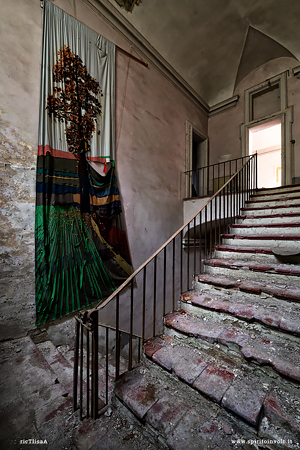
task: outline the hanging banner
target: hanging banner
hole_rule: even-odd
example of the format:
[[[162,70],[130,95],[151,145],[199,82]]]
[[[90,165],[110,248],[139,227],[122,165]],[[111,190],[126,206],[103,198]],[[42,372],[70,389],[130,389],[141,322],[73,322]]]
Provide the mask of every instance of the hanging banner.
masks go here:
[[[112,293],[132,272],[126,236],[122,219],[120,199],[114,164],[114,103],[115,81],[115,46],[104,38],[46,0],[44,6],[38,157],[37,164],[36,239],[36,324],[39,325],[100,302]]]

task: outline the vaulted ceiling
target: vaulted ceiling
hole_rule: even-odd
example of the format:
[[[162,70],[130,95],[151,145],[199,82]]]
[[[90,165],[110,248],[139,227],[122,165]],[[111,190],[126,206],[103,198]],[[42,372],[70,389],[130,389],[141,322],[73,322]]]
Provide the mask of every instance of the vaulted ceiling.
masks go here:
[[[119,6],[120,0],[103,0],[110,2],[159,53],[197,93],[207,103],[211,106],[232,96],[236,85],[255,68],[272,59],[287,56],[300,60],[300,0],[143,0],[129,12]]]

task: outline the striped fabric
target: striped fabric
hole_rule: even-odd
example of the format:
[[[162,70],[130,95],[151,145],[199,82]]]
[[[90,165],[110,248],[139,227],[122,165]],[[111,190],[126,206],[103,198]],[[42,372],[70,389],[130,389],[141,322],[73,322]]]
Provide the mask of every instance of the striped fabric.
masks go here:
[[[36,324],[40,325],[90,306],[95,302],[100,302],[109,296],[132,272],[127,240],[123,222],[118,184],[113,161],[114,157],[113,127],[110,122],[113,116],[114,76],[110,80],[108,75],[113,73],[114,45],[66,14],[46,0],[44,11],[44,25],[39,137],[36,184]],[[82,140],[77,152],[70,152],[65,140],[70,121],[55,120],[55,115],[47,111],[47,99],[59,92],[53,84],[53,70],[60,51],[65,48],[69,49],[77,60],[101,87],[102,96],[98,98],[102,108],[102,114],[89,141]],[[85,111],[78,103],[74,107],[74,117],[79,117],[79,125]],[[103,164],[106,160],[111,161],[108,172],[103,174]],[[67,92],[66,85],[64,79],[59,86]],[[105,66],[109,59],[109,69]],[[72,98],[76,98],[76,91]]]

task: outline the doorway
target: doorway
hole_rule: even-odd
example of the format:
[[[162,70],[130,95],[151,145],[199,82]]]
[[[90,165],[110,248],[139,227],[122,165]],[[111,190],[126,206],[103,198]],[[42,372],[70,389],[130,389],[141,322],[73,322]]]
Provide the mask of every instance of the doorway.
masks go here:
[[[204,174],[200,174],[199,169],[204,167],[206,163],[206,150],[207,146],[204,138],[200,136],[193,130],[192,153],[192,197],[199,197],[204,195],[204,186],[205,178]]]
[[[191,123],[187,119],[186,124],[186,161],[185,184],[185,198],[200,197],[206,195],[205,190],[207,183],[207,169],[205,168],[208,164],[208,137],[199,130]],[[196,170],[202,168],[204,170]]]
[[[257,171],[258,179],[257,178],[258,188],[268,188],[280,186],[282,185],[282,129],[281,118],[276,118],[276,119],[248,128],[249,155],[257,154],[257,163],[258,167]]]

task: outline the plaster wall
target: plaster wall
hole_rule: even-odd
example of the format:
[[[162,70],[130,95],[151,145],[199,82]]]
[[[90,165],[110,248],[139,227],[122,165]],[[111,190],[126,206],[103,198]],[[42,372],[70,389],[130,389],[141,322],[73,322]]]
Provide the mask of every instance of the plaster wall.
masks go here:
[[[240,135],[240,127],[244,120],[245,96],[244,94],[245,90],[257,85],[289,69],[287,79],[287,89],[288,107],[293,106],[294,120],[292,127],[292,137],[295,141],[293,152],[294,172],[292,177],[300,177],[300,129],[299,125],[300,121],[300,80],[294,76],[291,69],[299,65],[299,62],[292,58],[283,57],[273,60],[261,66],[253,71],[246,77],[242,80],[235,90],[234,95],[239,95],[240,97],[236,106],[226,110],[209,118],[210,159],[210,164],[242,156],[242,149]]]
[[[35,313],[34,298],[34,218],[35,196],[35,170],[37,146],[42,26],[42,10],[36,0],[17,1],[11,0],[1,5],[0,29],[1,78],[0,87],[0,178],[1,182],[0,215],[1,266],[0,270],[1,294],[0,310],[2,321],[0,340],[23,336],[34,328]],[[207,135],[207,117],[188,98],[150,63],[148,69],[117,51],[116,60],[116,164],[129,242],[134,269],[147,259],[182,223],[183,211],[180,182],[182,173],[185,169],[185,124],[187,119]],[[80,0],[55,0],[55,4],[119,46],[139,57],[121,35]],[[74,322],[69,319],[61,319],[47,328],[50,336],[56,344],[72,343]]]

